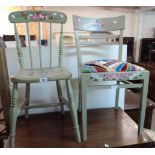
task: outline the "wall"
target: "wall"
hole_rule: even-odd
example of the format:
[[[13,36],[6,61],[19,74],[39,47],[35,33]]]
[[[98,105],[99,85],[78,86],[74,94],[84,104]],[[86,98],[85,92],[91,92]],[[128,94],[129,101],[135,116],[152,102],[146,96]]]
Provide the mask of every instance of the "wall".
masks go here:
[[[58,102],[58,98],[56,88],[55,82],[49,82],[51,83],[46,83],[32,84],[31,87],[31,102],[36,103],[41,103],[43,104],[47,102]],[[89,88],[87,96],[88,102],[88,108],[95,108],[110,107],[114,107],[115,99],[115,89],[102,90],[100,89],[98,90]],[[77,104],[78,106],[78,96],[79,92],[78,87],[78,75],[77,64],[76,49],[73,45],[72,47],[65,47],[64,52],[64,67],[71,71],[72,75],[72,80],[73,88]],[[97,59],[103,57],[109,57],[113,59],[118,57],[118,45],[108,45],[103,47],[91,48],[91,49],[86,48],[85,51],[93,51],[93,55],[93,56],[86,55],[85,59],[82,59],[85,61],[87,58],[87,61]],[[15,73],[19,69],[19,65],[17,56],[15,48],[8,48],[6,49],[6,53],[8,68],[9,76],[10,76]],[[47,67],[49,63],[48,54],[49,56],[48,48],[50,47],[46,47],[42,47],[43,52],[41,53],[44,53],[42,58],[43,60],[43,67]],[[52,55],[54,59],[53,58],[52,64],[55,65],[57,64],[58,49],[57,48],[55,42],[53,44],[53,51],[55,51]],[[51,111],[59,110],[59,108],[49,108],[45,109],[39,109],[31,110],[31,113],[41,113]],[[35,47],[32,48],[33,53],[35,67],[38,66],[39,62],[38,49],[37,51]],[[28,50],[27,48],[23,48],[23,52],[26,59],[24,60],[26,68],[30,66],[29,59],[28,60],[29,56]],[[25,89],[25,85],[21,84],[19,86],[19,100],[21,101],[24,97]],[[123,108],[124,108],[124,91],[122,88],[120,95],[119,105]],[[123,49],[123,59],[125,62],[126,58],[126,47],[124,44]],[[66,95],[66,88],[64,82],[62,82],[62,90],[65,97]],[[12,87],[12,82],[11,84],[11,89]]]
[[[23,10],[23,7],[21,6],[14,7],[16,6],[9,7],[11,6],[6,7],[0,6],[0,11],[1,21],[0,32],[0,36],[3,36],[3,34],[14,34],[14,28],[12,24],[12,23],[9,22],[8,17],[9,13],[13,11],[19,11]]]
[[[121,8],[117,10],[110,7],[109,8],[99,7],[95,7],[79,6],[81,7],[76,6],[72,7],[62,6],[55,7],[51,6],[42,7],[39,9],[46,10],[51,10],[60,11],[66,13],[68,18],[67,23],[65,26],[65,31],[68,32],[73,32],[72,15],[76,15],[90,17],[112,17],[116,16],[125,15],[126,17],[126,28],[124,32],[124,36],[134,36],[134,25],[132,21],[133,21],[135,13],[132,10],[122,9]],[[14,34],[14,32],[12,24],[8,22],[8,14],[12,11],[18,10],[17,11],[25,9],[26,8],[20,7],[0,7],[0,13],[3,14],[3,25],[1,25],[0,34],[0,35],[7,34]],[[33,28],[32,34],[38,33],[37,32],[37,28],[36,24]],[[19,33],[23,33],[23,29],[19,27],[21,32]],[[31,9],[35,9],[32,7],[28,8]],[[57,31],[57,28],[55,28],[55,31]],[[46,30],[44,33],[45,33],[46,36]],[[44,34],[43,35],[44,37]]]
[[[111,17],[116,16],[125,15],[126,19],[126,28],[124,31],[124,36],[129,37],[135,37],[135,44],[134,51],[135,60],[138,60],[139,54],[139,44],[141,43],[137,43],[137,41],[144,37],[153,37],[154,34],[152,28],[154,28],[155,26],[155,22],[154,18],[155,14],[154,12],[148,12],[144,13],[142,25],[142,31],[140,30],[139,26],[140,20],[137,16],[137,12],[136,11],[132,9],[128,9],[119,7],[120,8],[114,7],[96,7],[90,6],[92,7],[84,6],[56,6],[42,6],[44,7],[39,7],[40,9],[45,10],[51,10],[60,11],[66,13],[68,18],[67,22],[65,26],[65,32],[73,32],[72,15],[76,15],[90,17]],[[4,34],[14,34],[13,28],[12,24],[8,22],[8,16],[9,12],[17,10],[27,9],[37,9],[37,7],[0,7],[0,14],[3,14],[2,18],[3,22],[3,25],[1,25],[0,33],[1,37]],[[37,34],[37,26],[33,24],[31,27],[33,26],[33,31],[31,31],[31,34]],[[43,35],[42,34],[43,38],[47,38],[47,33],[45,29],[44,28]],[[20,31],[21,35],[23,33],[23,29],[19,26]],[[138,37],[137,36],[138,31],[141,31],[140,34],[141,32],[140,38]],[[57,31],[57,27],[54,27],[54,31]]]
[[[150,38],[155,37],[155,11],[151,11],[149,12],[145,12],[143,16],[142,33],[142,38]]]
[[[100,17],[102,18],[107,17],[111,17],[125,15],[126,19],[126,23],[125,26],[126,28],[124,32],[124,36],[134,36],[134,24],[131,22],[134,18],[134,12],[130,10],[124,10],[123,8],[121,12],[121,9],[117,10],[113,9],[109,7],[110,8],[98,7],[91,7],[83,6],[77,7],[79,6],[69,7],[66,6],[60,7],[61,6],[57,7],[47,6],[40,9],[45,10],[53,10],[63,12],[67,15],[67,22],[65,26],[64,25],[64,30],[67,32],[73,32],[73,26],[72,19],[72,15],[77,15],[87,17]],[[55,30],[56,32],[56,27]]]

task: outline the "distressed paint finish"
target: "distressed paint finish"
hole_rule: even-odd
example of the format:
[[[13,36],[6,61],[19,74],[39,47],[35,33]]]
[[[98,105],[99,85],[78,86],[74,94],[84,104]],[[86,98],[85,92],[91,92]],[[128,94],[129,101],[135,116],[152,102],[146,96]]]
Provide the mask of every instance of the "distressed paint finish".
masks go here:
[[[102,89],[116,89],[115,106],[116,109],[120,107],[118,102],[119,98],[119,94],[120,88],[137,88],[141,89],[141,99],[138,129],[138,134],[142,133],[143,129],[145,114],[146,105],[148,89],[149,73],[149,71],[145,70],[134,71],[118,72],[101,72],[93,73],[95,72],[87,73],[81,72],[82,60],[82,52],[81,48],[84,46],[88,46],[107,45],[115,45],[115,44],[119,45],[118,60],[121,61],[122,59],[122,53],[123,35],[123,31],[125,27],[125,17],[123,16],[116,17],[103,19],[81,17],[77,16],[73,16],[73,21],[75,36],[76,47],[77,53],[78,68],[79,78],[79,88],[81,93],[79,93],[79,97],[80,101],[79,106],[81,112],[82,110],[82,123],[83,141],[87,141],[87,99],[86,95],[87,93],[87,89],[90,87],[95,89],[96,87]],[[115,81],[118,83],[114,84],[107,84],[105,85],[104,81]],[[117,35],[111,34],[111,31],[119,31],[119,35]],[[141,80],[141,82],[139,83],[133,83],[132,80]],[[81,32],[85,31],[89,33],[85,35]],[[119,41],[116,41],[116,38],[119,38]],[[83,39],[87,39],[84,43]],[[97,41],[100,40],[100,42]]]
[[[17,53],[21,70],[11,76],[11,80],[13,83],[13,87],[12,100],[10,118],[10,141],[11,147],[15,147],[15,140],[16,128],[17,114],[18,88],[18,84],[25,83],[26,87],[24,105],[20,104],[23,109],[24,107],[25,111],[26,118],[28,118],[29,109],[36,108],[42,108],[54,106],[60,106],[63,114],[64,112],[64,104],[70,109],[76,136],[77,142],[80,143],[81,139],[78,122],[77,111],[74,99],[72,87],[70,81],[72,74],[68,70],[63,67],[63,24],[66,24],[67,17],[64,13],[53,11],[18,11],[10,14],[9,17],[10,22],[14,24],[16,40]],[[55,81],[57,85],[57,90],[60,103],[50,103],[38,105],[29,105],[30,95],[30,87],[31,83],[48,82],[51,81]],[[41,48],[41,23],[44,22],[50,24],[49,36],[50,40],[49,42],[50,46],[49,51],[49,56],[50,60],[49,67],[44,68],[42,64],[42,56],[43,54]],[[28,36],[28,43],[29,47],[28,47],[30,58],[30,68],[24,68],[24,55],[21,46],[18,32],[16,23],[22,23],[26,24],[26,32]],[[39,57],[39,68],[34,67],[33,59],[34,59],[31,48],[30,33],[30,27],[29,23],[34,22],[38,23],[38,33],[39,38],[38,43],[39,49],[38,53]],[[52,67],[52,24],[60,25],[60,36],[58,60],[59,60],[59,67]],[[68,100],[67,100],[62,96],[61,83],[62,80],[66,81],[67,86]]]

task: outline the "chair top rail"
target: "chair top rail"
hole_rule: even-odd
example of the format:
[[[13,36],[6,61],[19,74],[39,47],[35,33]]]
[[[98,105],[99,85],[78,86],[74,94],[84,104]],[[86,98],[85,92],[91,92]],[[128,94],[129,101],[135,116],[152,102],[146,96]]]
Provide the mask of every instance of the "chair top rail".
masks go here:
[[[102,32],[103,31],[112,31],[121,30],[125,29],[125,16],[121,16],[109,18],[92,18],[82,17],[74,15],[73,16],[73,20],[74,28],[75,30],[86,31]]]
[[[9,21],[12,23],[20,23],[37,22],[45,22],[58,23],[62,23],[62,24],[66,23],[67,19],[67,16],[63,13],[55,11],[42,11],[44,10],[40,11],[35,10],[33,11],[16,11],[9,14]]]

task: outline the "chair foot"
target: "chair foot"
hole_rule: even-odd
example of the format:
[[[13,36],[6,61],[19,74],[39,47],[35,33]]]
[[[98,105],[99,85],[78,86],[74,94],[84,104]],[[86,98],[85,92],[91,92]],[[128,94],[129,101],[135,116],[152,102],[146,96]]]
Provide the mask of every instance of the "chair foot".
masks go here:
[[[81,143],[81,138],[79,129],[79,125],[78,127],[74,127],[75,129],[77,142],[80,143]]]
[[[10,148],[15,148],[15,136],[16,135],[12,136],[10,134],[9,141]]]
[[[144,74],[146,75],[145,76],[143,82],[143,87],[141,88],[140,97],[140,101],[139,116],[138,131],[138,135],[142,134],[144,129],[145,111],[146,113],[147,98],[148,89],[149,79],[149,72],[148,72]]]

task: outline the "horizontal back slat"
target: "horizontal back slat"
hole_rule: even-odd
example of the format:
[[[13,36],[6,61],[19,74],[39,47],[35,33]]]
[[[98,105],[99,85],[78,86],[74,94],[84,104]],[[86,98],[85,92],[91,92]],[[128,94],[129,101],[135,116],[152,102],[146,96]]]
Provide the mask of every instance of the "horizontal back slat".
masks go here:
[[[66,15],[60,12],[54,11],[15,11],[17,12],[13,12],[9,15],[9,19],[11,23],[19,23],[36,22],[43,22],[41,21],[45,22],[60,23],[66,23],[67,17]]]
[[[110,38],[108,39],[112,38],[110,39],[115,38],[119,38],[119,35],[111,35],[105,34],[101,34],[93,35],[95,34],[91,35],[92,34],[88,35],[79,35],[79,38],[82,39],[106,39]]]
[[[110,18],[91,18],[81,17],[73,15],[73,20],[74,28],[75,30],[86,31],[99,31],[97,32],[106,31],[114,31],[118,30],[125,29],[125,16],[114,17]]]
[[[121,43],[117,42],[108,42],[110,43],[106,42],[82,42],[81,41],[80,46],[92,46],[105,45],[119,45]]]

